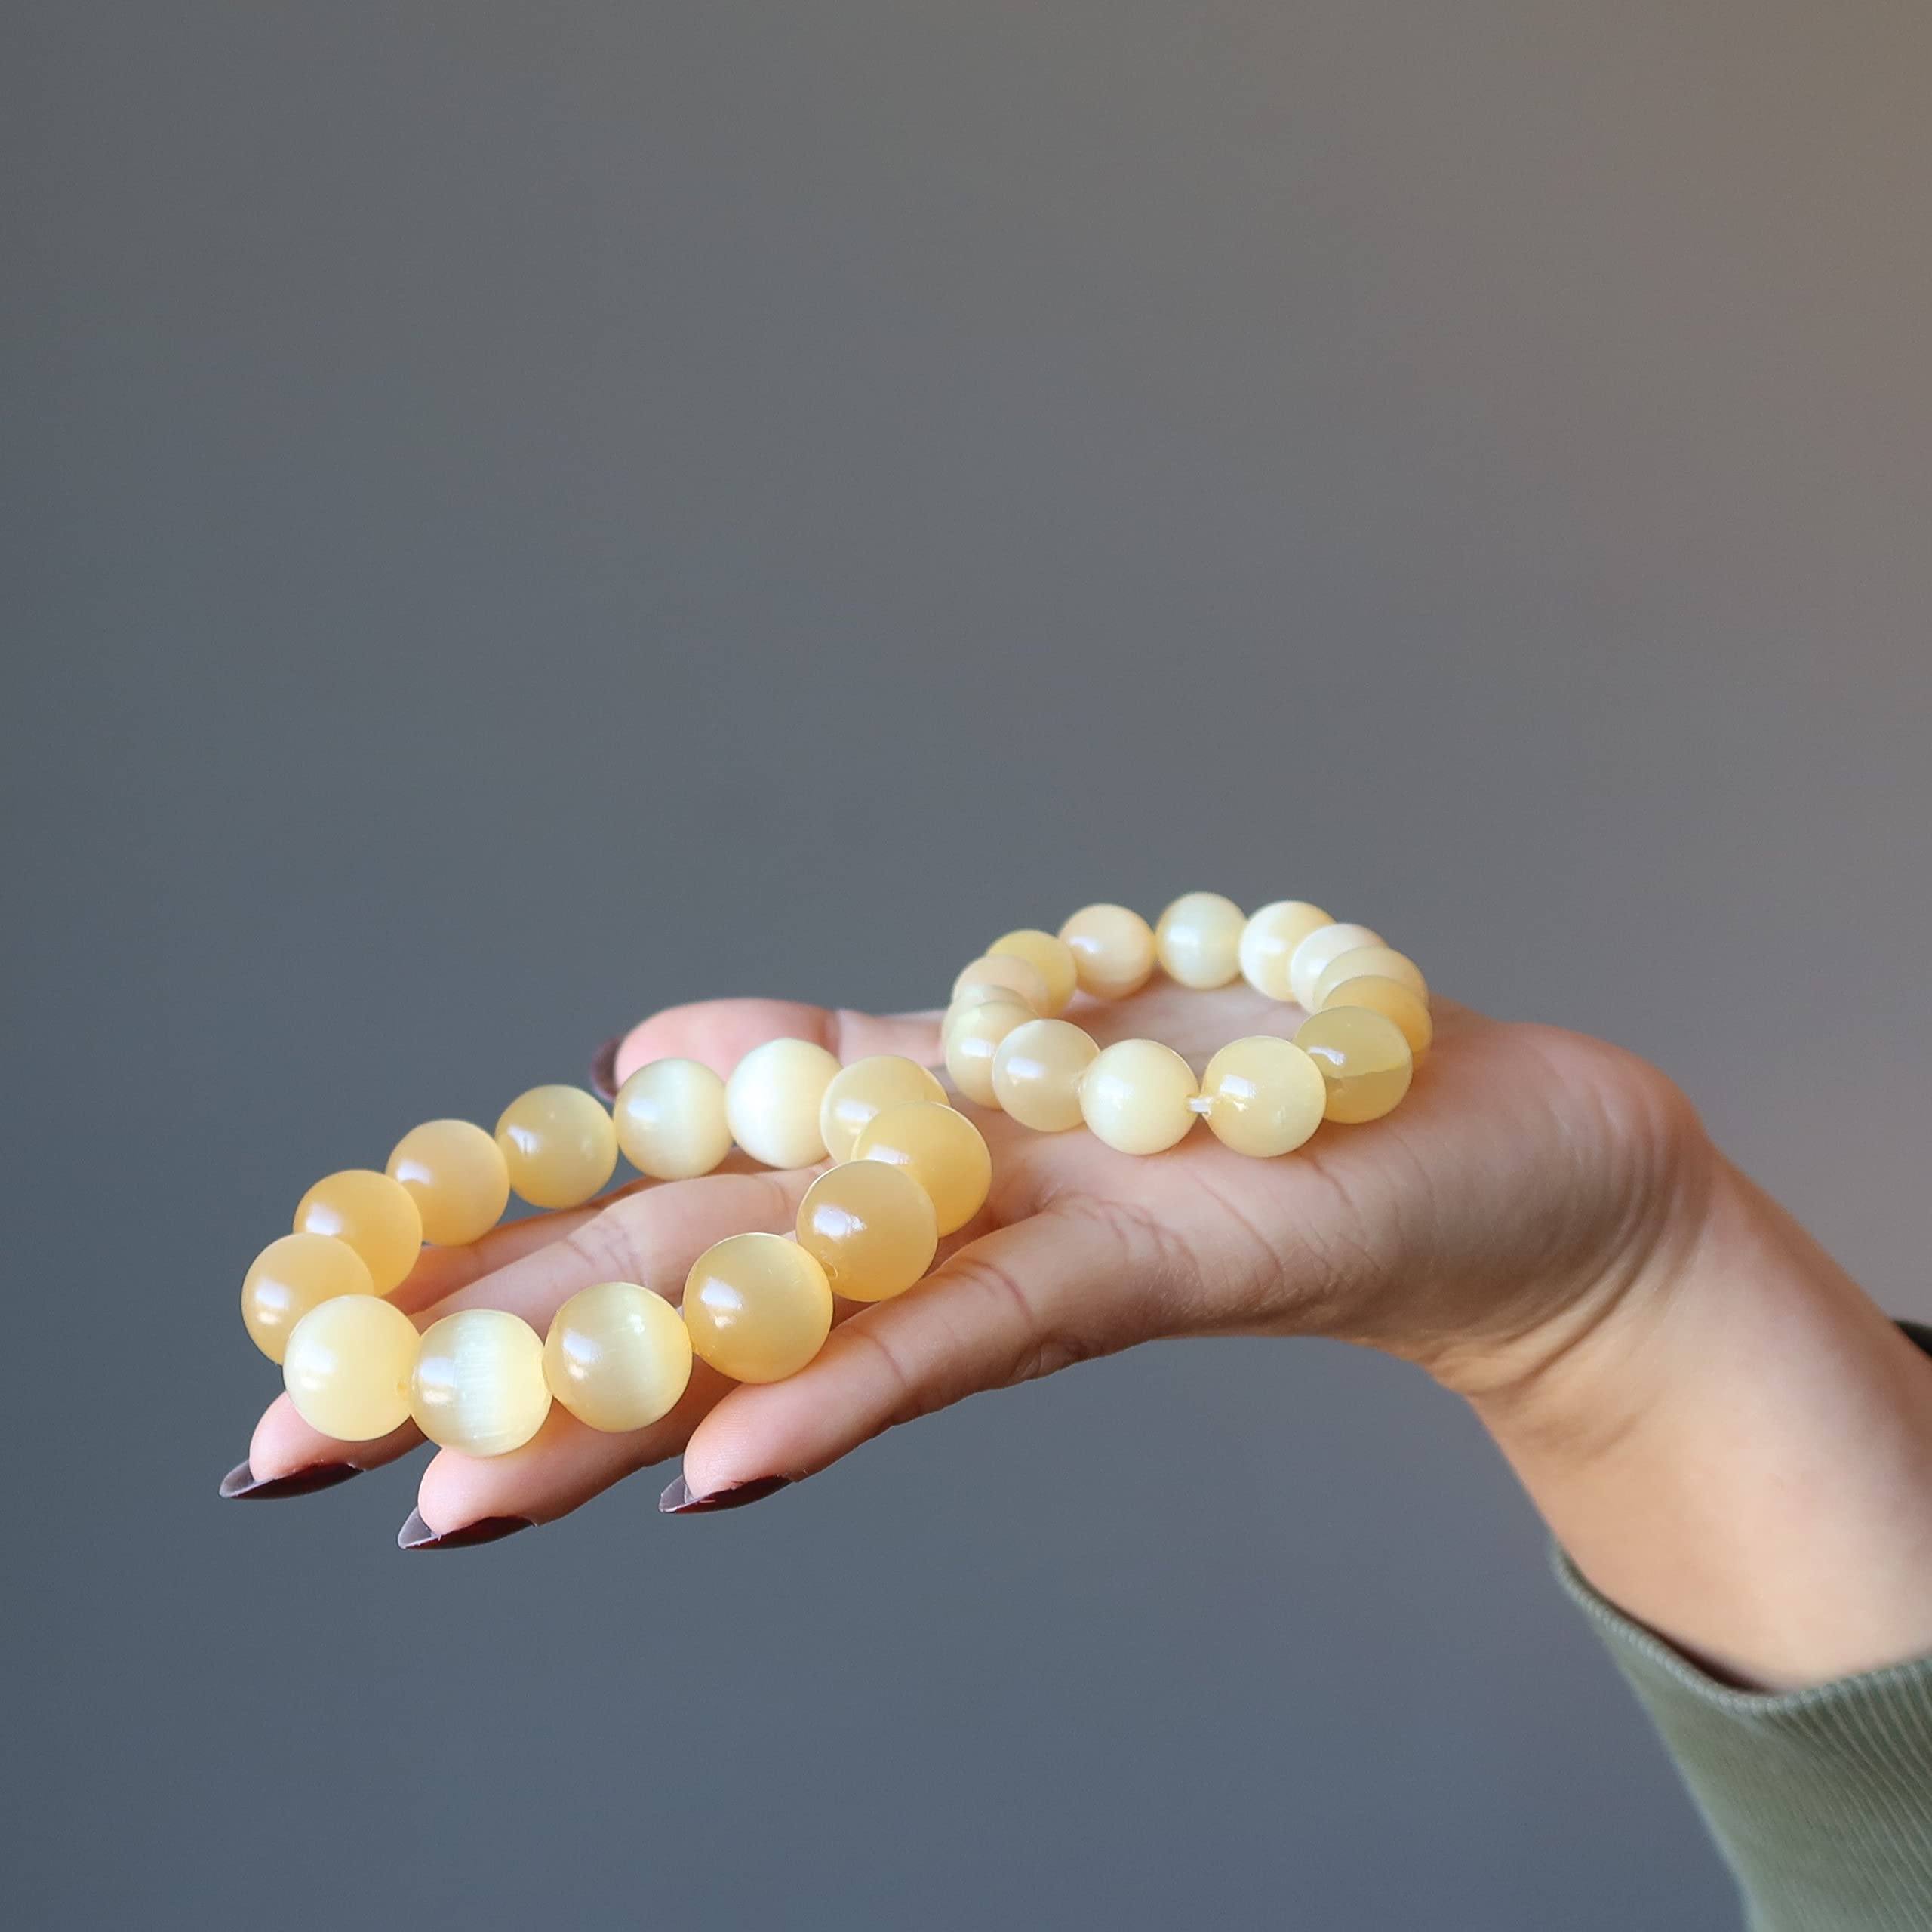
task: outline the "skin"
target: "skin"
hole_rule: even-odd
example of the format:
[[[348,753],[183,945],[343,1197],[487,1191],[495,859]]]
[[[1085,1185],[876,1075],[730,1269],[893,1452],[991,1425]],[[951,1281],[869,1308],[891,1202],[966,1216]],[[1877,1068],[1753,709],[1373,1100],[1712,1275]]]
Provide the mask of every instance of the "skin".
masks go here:
[[[995,1156],[993,1197],[915,1291],[843,1318],[817,1361],[785,1383],[739,1388],[698,1364],[685,1400],[658,1425],[626,1436],[592,1432],[559,1407],[524,1450],[487,1461],[440,1451],[423,1472],[419,1512],[441,1534],[496,1515],[554,1521],[634,1472],[681,1454],[693,1494],[819,1472],[882,1432],[967,1397],[1168,1336],[1314,1334],[1378,1349],[1413,1364],[1474,1408],[1563,1546],[1600,1590],[1713,1672],[1738,1684],[1775,1689],[1817,1681],[1932,1651],[1932,1365],[1794,1223],[1722,1157],[1679,1089],[1648,1063],[1598,1041],[1543,1026],[1503,1023],[1438,1001],[1435,1041],[1401,1107],[1366,1127],[1328,1127],[1295,1155],[1264,1162],[1231,1153],[1202,1128],[1152,1159],[1118,1155],[1082,1131],[1041,1136],[969,1106]],[[512,1309],[542,1332],[568,1295],[598,1280],[632,1279],[675,1299],[696,1256],[730,1232],[787,1229],[812,1173],[757,1171],[737,1158],[703,1180],[637,1186],[585,1209],[506,1226],[467,1250],[431,1250],[395,1298],[423,1323],[471,1305]],[[684,1054],[725,1072],[751,1047],[782,1035],[817,1038],[846,1060],[886,1051],[937,1062],[937,1015],[881,1018],[765,1001],[726,1001],[660,1013],[629,1035],[617,1057],[620,1078],[651,1059]],[[1102,1043],[1138,1035],[1166,1040],[1198,1067],[1220,1044],[1295,1017],[1241,985],[1203,994],[1158,981],[1129,1000],[1069,1010]],[[249,1454],[259,1480],[336,1461],[374,1467],[420,1446],[413,1426],[379,1443],[339,1444],[307,1429],[283,1396],[261,1418]]]

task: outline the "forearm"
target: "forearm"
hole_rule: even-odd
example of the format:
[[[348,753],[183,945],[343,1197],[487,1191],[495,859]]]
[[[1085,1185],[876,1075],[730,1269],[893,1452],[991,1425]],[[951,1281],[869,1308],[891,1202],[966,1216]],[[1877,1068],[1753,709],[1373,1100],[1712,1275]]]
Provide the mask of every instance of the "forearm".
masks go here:
[[[1714,1674],[1748,1687],[1793,1688],[1932,1653],[1932,1364],[1783,1211],[1734,1170],[1722,1167],[1697,1238],[1667,1278],[1646,1281],[1626,1294],[1597,1328],[1538,1376],[1472,1400],[1564,1549],[1602,1594]]]

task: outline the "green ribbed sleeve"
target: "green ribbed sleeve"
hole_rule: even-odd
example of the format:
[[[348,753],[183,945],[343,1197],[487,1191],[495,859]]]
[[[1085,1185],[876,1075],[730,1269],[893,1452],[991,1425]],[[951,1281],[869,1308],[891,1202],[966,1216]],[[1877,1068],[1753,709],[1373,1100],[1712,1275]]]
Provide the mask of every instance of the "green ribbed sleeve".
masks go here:
[[[1786,1694],[1748,1694],[1718,1684],[1601,1596],[1558,1552],[1558,1575],[1605,1641],[1654,1724],[1740,1885],[1752,1932],[1927,1932],[1932,1927],[1932,1657]],[[1932,1331],[1903,1323],[1914,1340],[1932,1354]]]

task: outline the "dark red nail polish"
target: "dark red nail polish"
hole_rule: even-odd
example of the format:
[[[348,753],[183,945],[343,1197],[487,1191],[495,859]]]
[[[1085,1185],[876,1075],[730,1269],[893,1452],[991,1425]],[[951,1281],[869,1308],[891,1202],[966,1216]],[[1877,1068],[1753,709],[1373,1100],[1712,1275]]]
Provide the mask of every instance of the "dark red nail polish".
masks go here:
[[[398,1534],[398,1546],[406,1551],[469,1547],[491,1543],[537,1525],[534,1519],[518,1515],[489,1516],[439,1535],[431,1530],[418,1511],[413,1510]]]
[[[358,1466],[341,1462],[318,1464],[276,1478],[257,1481],[249,1463],[245,1461],[230,1471],[221,1481],[218,1494],[225,1500],[271,1500],[304,1495],[336,1486],[363,1472]]]
[[[738,1508],[756,1502],[789,1485],[792,1479],[783,1477],[756,1478],[701,1497],[693,1494],[681,1474],[665,1488],[658,1501],[659,1512],[668,1515],[706,1513]]]
[[[618,1051],[626,1035],[620,1034],[606,1041],[592,1056],[589,1069],[589,1081],[593,1091],[608,1103],[614,1100],[617,1095],[616,1062]]]

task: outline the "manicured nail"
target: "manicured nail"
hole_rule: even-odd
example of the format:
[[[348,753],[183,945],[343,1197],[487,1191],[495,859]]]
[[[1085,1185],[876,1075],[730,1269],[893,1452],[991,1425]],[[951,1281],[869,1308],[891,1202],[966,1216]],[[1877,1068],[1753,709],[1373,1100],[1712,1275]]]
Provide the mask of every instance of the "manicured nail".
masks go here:
[[[661,1514],[677,1515],[710,1512],[738,1508],[756,1502],[789,1485],[792,1479],[777,1476],[754,1479],[701,1497],[694,1495],[681,1474],[663,1491],[657,1506]]]
[[[616,1075],[617,1056],[626,1035],[620,1034],[606,1042],[592,1055],[589,1071],[590,1083],[594,1091],[608,1103],[615,1100],[618,1088]]]
[[[257,1480],[247,1460],[231,1470],[220,1481],[219,1495],[226,1500],[270,1500],[303,1495],[336,1486],[363,1472],[358,1467],[344,1463],[327,1463],[309,1466],[278,1478]]]
[[[491,1543],[537,1525],[534,1519],[518,1515],[489,1516],[439,1535],[430,1528],[419,1512],[413,1509],[398,1534],[398,1545],[403,1550],[416,1550],[463,1548]]]

